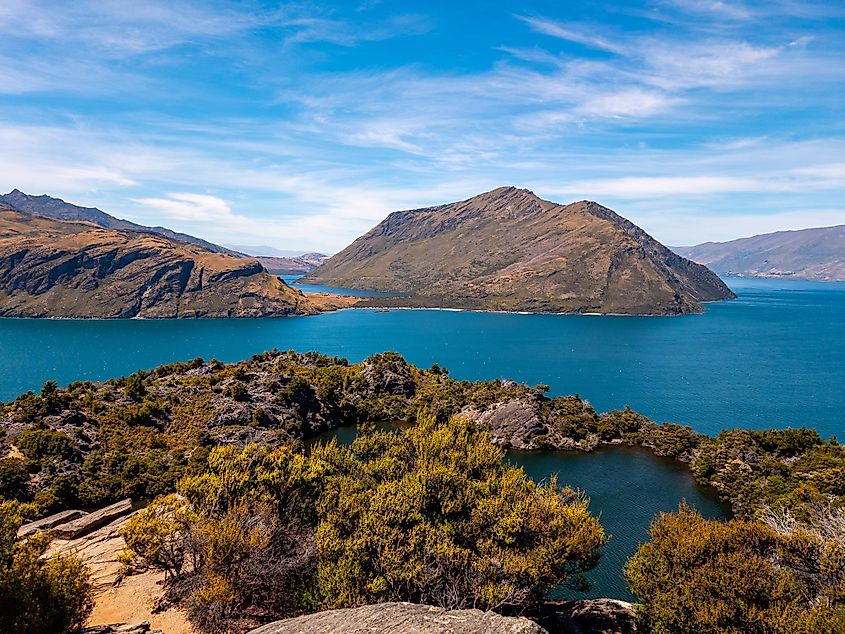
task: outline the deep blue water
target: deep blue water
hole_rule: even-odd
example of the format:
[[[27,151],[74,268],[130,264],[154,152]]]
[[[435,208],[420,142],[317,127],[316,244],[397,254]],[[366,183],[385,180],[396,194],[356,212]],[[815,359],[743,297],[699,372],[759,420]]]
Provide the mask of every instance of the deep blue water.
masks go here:
[[[533,384],[548,383],[554,394],[579,393],[601,410],[628,405],[656,419],[686,423],[707,434],[732,426],[757,427],[804,425],[816,427],[822,435],[845,435],[845,284],[735,279],[727,281],[739,296],[738,300],[709,304],[704,315],[670,317],[558,316],[435,311],[392,311],[348,310],[314,317],[258,320],[32,320],[0,319],[0,354],[5,362],[0,377],[0,399],[9,399],[52,378],[63,384],[79,379],[104,379],[164,363],[199,356],[232,362],[269,348],[315,350],[356,361],[378,351],[396,350],[412,362],[426,367],[435,362],[450,369],[452,376],[465,379],[508,377]]]

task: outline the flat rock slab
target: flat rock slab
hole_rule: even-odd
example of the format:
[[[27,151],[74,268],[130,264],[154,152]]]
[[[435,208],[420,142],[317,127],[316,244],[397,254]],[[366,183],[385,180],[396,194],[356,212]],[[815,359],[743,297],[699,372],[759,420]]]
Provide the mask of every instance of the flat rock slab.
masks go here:
[[[385,603],[354,608],[333,610],[275,622],[251,631],[250,634],[466,634],[548,634],[546,630],[527,618],[521,617],[508,617],[475,609],[461,610],[448,610],[438,607],[406,603]]]
[[[85,511],[77,510],[66,510],[36,521],[22,525],[17,532],[17,537],[22,538],[30,535],[40,530],[48,530],[71,521],[82,517],[86,515]]]
[[[132,508],[132,504],[131,499],[126,499],[109,506],[90,513],[71,521],[54,527],[52,532],[56,538],[65,539],[73,539],[93,531],[111,522],[115,519],[131,512]]]
[[[74,539],[66,539],[56,538],[50,543],[46,555],[51,556],[55,554],[76,554],[91,570],[91,580],[96,594],[100,593],[113,586],[118,577],[120,565],[117,559],[119,554],[125,545],[125,541],[119,532],[128,521],[131,515],[126,515],[117,518],[108,524]]]

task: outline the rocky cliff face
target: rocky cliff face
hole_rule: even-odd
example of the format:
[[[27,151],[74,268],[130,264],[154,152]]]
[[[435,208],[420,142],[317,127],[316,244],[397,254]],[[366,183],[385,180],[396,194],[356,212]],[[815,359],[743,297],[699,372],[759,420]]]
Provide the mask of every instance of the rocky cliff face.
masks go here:
[[[706,268],[676,255],[633,224],[598,203],[586,201],[562,205],[540,199],[529,190],[503,187],[461,202],[422,209],[396,212],[304,278],[305,282],[403,293],[405,297],[369,299],[370,304],[541,312],[592,312],[638,314],[679,314],[702,311],[701,303],[735,297],[719,278]]]
[[[201,247],[151,234],[104,229],[87,223],[64,222],[17,212],[6,207],[0,209],[0,315],[22,317],[68,317],[89,318],[262,317],[313,313],[317,310],[304,296],[265,271],[258,261],[211,252]]]

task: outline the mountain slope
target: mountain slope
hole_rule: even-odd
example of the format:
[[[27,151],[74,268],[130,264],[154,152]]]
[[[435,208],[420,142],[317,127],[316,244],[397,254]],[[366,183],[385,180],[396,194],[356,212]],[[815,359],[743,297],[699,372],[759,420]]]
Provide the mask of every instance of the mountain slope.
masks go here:
[[[730,298],[734,295],[714,273],[671,252],[633,224],[601,205],[586,201],[562,205],[540,199],[528,190],[505,186],[461,202],[390,214],[384,221],[303,278],[303,282],[405,293],[406,297],[368,300],[374,304],[542,312],[592,312],[638,314],[679,314],[702,311],[701,302]]]
[[[87,223],[60,221],[19,212],[0,204],[0,316],[33,317],[86,317],[95,318],[132,317],[166,318],[179,317],[258,317],[313,313],[318,311],[311,301],[264,270],[257,261],[209,251],[199,246],[151,234],[106,229]]]
[[[313,270],[330,257],[320,253],[310,252],[298,256],[290,257],[260,256],[255,258],[270,272],[281,275],[303,275]]]
[[[214,252],[225,253],[244,258],[244,254],[226,248],[187,234],[176,232],[164,227],[150,227],[117,218],[97,208],[81,207],[47,195],[33,196],[15,189],[7,194],[0,196],[0,201],[19,211],[57,220],[89,222],[104,228],[149,233],[163,236],[169,239],[195,244]]]
[[[719,273],[741,275],[751,277],[772,277],[817,280],[845,280],[845,225],[770,233],[720,243],[710,242],[691,247],[673,247],[676,253],[707,266]]]

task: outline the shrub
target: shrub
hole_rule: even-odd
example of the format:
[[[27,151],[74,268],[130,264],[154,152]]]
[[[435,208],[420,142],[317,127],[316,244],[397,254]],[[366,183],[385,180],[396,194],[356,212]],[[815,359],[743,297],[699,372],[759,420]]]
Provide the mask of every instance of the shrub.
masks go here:
[[[722,522],[706,520],[683,503],[676,514],[661,514],[649,530],[651,541],[642,545],[626,565],[625,572],[632,591],[640,600],[638,611],[642,626],[648,631],[658,633],[741,632],[792,633],[838,632],[844,624],[841,597],[818,595],[805,580],[816,577],[835,560],[834,554],[824,549],[825,557],[817,559],[817,568],[805,577],[794,572],[812,563],[812,552],[818,552],[803,530],[784,536],[760,522],[738,519]],[[840,545],[838,567],[843,565]]]
[[[596,565],[605,534],[597,520],[588,512],[587,501],[568,489],[560,490],[554,480],[542,486],[531,481],[522,470],[504,463],[504,453],[466,419],[454,418],[441,426],[429,415],[421,415],[417,425],[398,434],[368,430],[347,449],[333,445],[315,448],[312,455],[318,471],[328,473],[319,500],[317,591],[324,608],[385,601],[413,601],[452,608],[474,606],[488,609],[504,604],[527,605],[542,599],[548,590],[560,584],[582,585],[584,573]]]
[[[44,533],[38,533],[23,541],[16,541],[16,533],[21,523],[19,508],[14,502],[0,503],[0,631],[21,634],[53,634],[75,631],[82,626],[93,608],[93,596],[88,571],[76,556],[55,556],[48,559],[43,558],[49,542],[49,536]]]
[[[55,459],[66,459],[72,457],[75,453],[75,446],[71,438],[65,433],[45,427],[34,427],[21,432],[16,441],[17,448],[31,461],[44,464]]]

